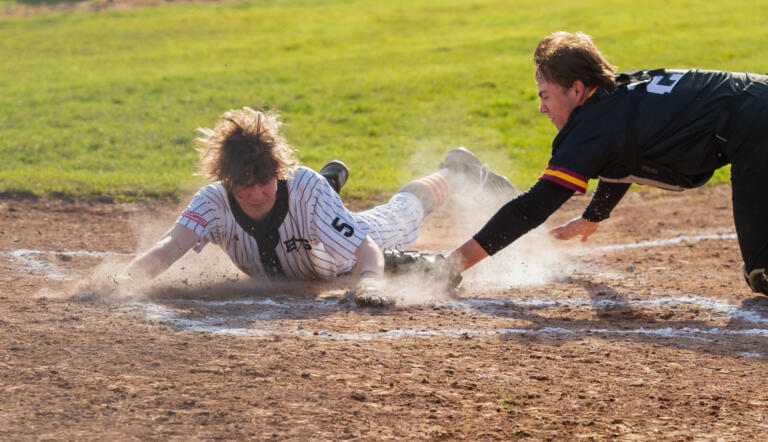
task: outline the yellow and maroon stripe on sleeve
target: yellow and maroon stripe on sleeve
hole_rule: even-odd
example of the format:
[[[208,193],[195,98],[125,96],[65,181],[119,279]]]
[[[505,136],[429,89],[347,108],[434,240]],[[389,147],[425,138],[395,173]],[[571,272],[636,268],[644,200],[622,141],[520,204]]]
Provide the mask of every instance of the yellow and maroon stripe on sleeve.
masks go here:
[[[576,193],[580,195],[585,193],[587,189],[587,179],[584,177],[568,169],[555,166],[549,165],[538,179],[545,179],[553,182],[575,191]]]

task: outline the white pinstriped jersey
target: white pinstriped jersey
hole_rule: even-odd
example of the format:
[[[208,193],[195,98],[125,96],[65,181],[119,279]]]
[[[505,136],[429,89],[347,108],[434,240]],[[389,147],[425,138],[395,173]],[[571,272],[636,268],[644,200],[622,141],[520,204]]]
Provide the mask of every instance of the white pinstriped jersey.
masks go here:
[[[354,254],[367,234],[381,247],[410,246],[415,240],[423,214],[420,204],[414,195],[406,193],[399,193],[387,204],[359,214],[352,214],[344,205],[336,192],[331,188],[326,179],[310,168],[299,166],[292,178],[287,179],[288,195],[288,212],[278,230],[280,238],[275,251],[287,279],[325,279],[350,271],[356,264]],[[199,235],[200,241],[194,248],[199,253],[208,242],[218,245],[231,259],[236,266],[251,277],[264,278],[266,274],[260,260],[257,241],[240,226],[233,216],[226,190],[220,182],[215,182],[198,191],[176,222],[192,230]]]

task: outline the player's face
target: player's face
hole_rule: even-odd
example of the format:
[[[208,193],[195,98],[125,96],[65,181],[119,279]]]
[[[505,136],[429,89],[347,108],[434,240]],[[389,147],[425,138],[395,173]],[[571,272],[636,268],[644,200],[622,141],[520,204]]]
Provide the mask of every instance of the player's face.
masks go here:
[[[555,83],[550,82],[544,79],[537,78],[538,89],[538,93],[540,100],[540,112],[548,115],[559,132],[567,121],[571,113],[580,103],[581,96],[575,82],[573,87],[567,88]]]
[[[234,195],[237,201],[245,213],[250,217],[256,220],[264,218],[274,206],[276,198],[277,183],[277,179],[274,178],[265,184],[255,184],[244,186],[235,186],[234,191]]]

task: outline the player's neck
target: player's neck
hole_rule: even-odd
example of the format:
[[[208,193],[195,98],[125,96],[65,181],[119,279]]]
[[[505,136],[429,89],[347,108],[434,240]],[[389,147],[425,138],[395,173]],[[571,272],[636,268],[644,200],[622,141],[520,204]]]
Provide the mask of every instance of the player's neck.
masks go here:
[[[241,206],[241,207],[246,215],[253,220],[259,222],[267,219],[274,208],[274,199],[269,208],[265,211],[258,211],[250,210],[246,207]]]
[[[254,221],[258,222],[267,219],[274,208],[276,198],[273,197],[272,200],[260,205],[252,205],[245,201],[240,200],[236,195],[235,198],[242,211],[250,218]]]

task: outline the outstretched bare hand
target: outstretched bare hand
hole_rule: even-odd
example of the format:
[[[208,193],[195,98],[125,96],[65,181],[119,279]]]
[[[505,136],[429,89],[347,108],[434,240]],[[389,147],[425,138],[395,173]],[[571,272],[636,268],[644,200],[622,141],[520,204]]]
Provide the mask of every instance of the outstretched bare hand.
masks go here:
[[[581,217],[571,220],[566,224],[553,229],[549,232],[554,238],[561,240],[568,240],[576,236],[581,236],[581,242],[585,242],[597,229],[600,223],[589,221]]]

